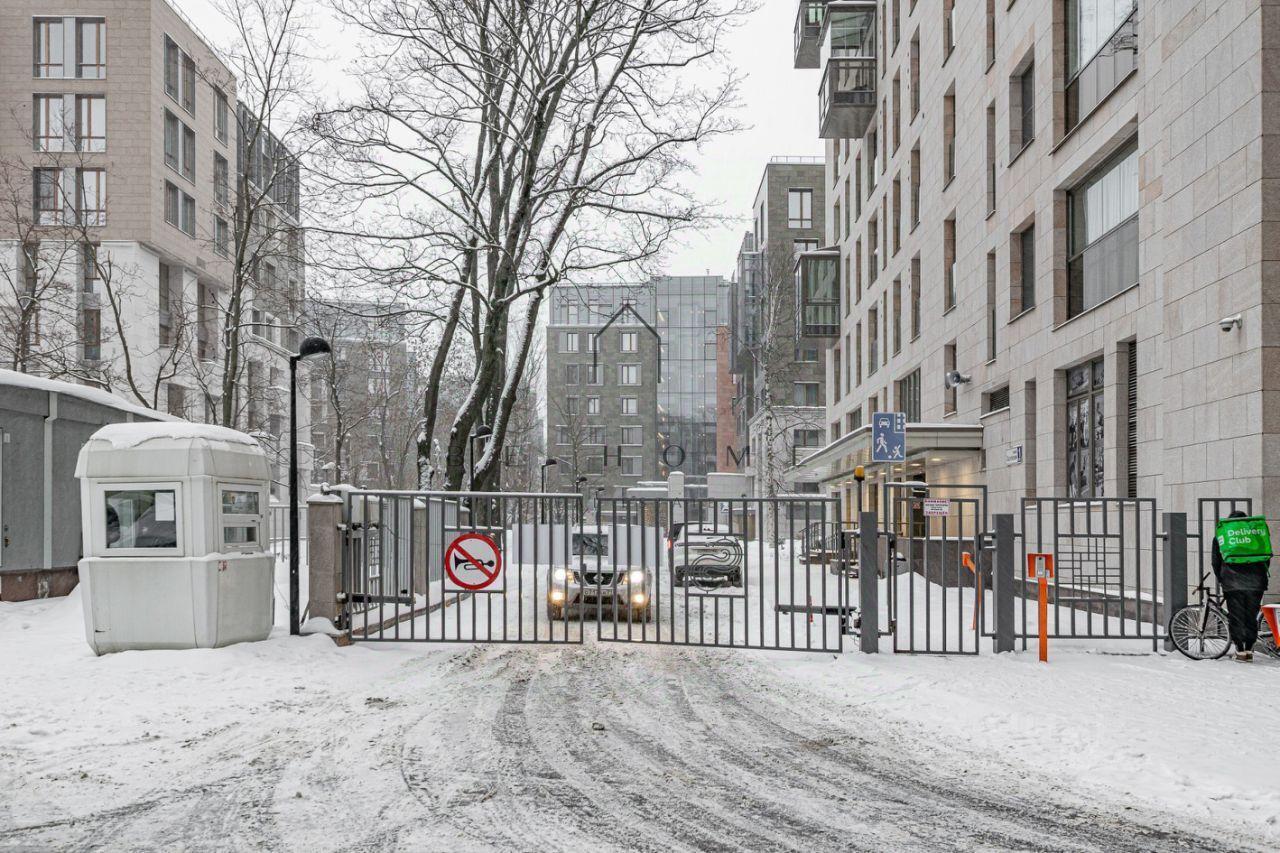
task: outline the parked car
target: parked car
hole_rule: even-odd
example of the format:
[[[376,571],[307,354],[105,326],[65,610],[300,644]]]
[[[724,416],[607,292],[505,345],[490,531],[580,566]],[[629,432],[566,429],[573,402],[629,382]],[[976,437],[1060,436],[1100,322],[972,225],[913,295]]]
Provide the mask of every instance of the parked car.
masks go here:
[[[675,585],[683,587],[691,584],[700,588],[743,587],[745,540],[741,534],[727,532],[696,522],[675,522],[667,539],[669,561]]]
[[[637,621],[653,621],[652,593],[653,585],[652,573],[640,567],[614,564],[611,558],[599,556],[584,556],[576,559],[572,565],[554,567],[550,570],[546,596],[546,611],[549,619],[556,620],[568,617],[581,619],[586,614]]]

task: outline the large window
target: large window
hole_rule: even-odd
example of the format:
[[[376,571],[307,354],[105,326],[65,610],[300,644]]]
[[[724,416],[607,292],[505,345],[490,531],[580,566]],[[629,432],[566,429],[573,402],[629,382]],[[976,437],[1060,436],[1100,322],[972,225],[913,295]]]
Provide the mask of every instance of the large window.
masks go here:
[[[83,79],[103,79],[106,75],[106,21],[101,18],[79,18],[76,22],[76,76]]]
[[[921,372],[919,368],[897,382],[897,401],[899,409],[904,413],[908,422],[918,423],[921,419]]]
[[[788,228],[813,228],[813,189],[789,189],[788,194]]]
[[[1104,497],[1104,366],[1101,358],[1069,369],[1066,373],[1067,385],[1067,421],[1066,425],[1067,493],[1070,498]]]
[[[794,405],[806,407],[814,407],[822,405],[820,398],[820,385],[816,382],[794,382]]]
[[[165,221],[190,235],[195,236],[195,203],[192,197],[179,189],[175,184],[165,181]]]
[[[106,150],[106,97],[101,95],[81,95],[76,98],[77,121],[76,134],[78,150],[85,152],[102,152]]]
[[[140,489],[104,491],[105,507],[105,544],[108,549],[174,549],[178,548],[176,489]]]
[[[106,170],[99,168],[77,170],[79,223],[84,226],[106,226]]]
[[[228,223],[223,219],[219,217],[214,217],[214,246],[215,252],[221,256],[226,257],[230,255],[230,235]]]
[[[618,384],[625,386],[635,386],[640,384],[640,364],[622,364],[618,366]]]
[[[227,160],[219,154],[214,153],[214,197],[216,202],[224,205],[229,203],[229,165]]]
[[[1074,316],[1097,305],[1136,284],[1138,280],[1138,175],[1136,139],[1068,194],[1068,316]]]
[[[82,312],[82,330],[83,358],[87,361],[97,361],[101,359],[101,313],[99,308],[84,308]]]
[[[638,398],[629,396],[625,396],[621,398],[621,413],[625,415],[634,415],[638,414]]]
[[[220,141],[224,143],[228,140],[229,105],[227,97],[221,90],[214,90],[214,135]]]
[[[63,150],[66,133],[64,113],[64,100],[62,95],[48,95],[38,94],[33,99],[33,146],[36,151],[58,152]]]
[[[1035,249],[1036,231],[1034,223],[1015,235],[1018,254],[1017,278],[1014,282],[1013,294],[1014,302],[1012,308],[1015,315],[1034,307],[1036,303],[1035,281],[1036,277],[1036,253]]]
[[[575,332],[561,332],[559,335],[559,352],[564,353],[575,353],[579,352],[579,335]]]
[[[1137,68],[1137,0],[1066,0],[1067,60],[1066,113],[1066,128],[1073,128]]]
[[[167,35],[164,41],[164,83],[166,93],[181,105],[189,114],[194,114],[195,106],[196,71],[194,59],[184,51]]]
[[[38,78],[60,78],[64,76],[64,53],[63,18],[37,18],[34,22],[33,54],[34,58],[34,76]]]
[[[33,194],[35,222],[39,225],[57,225],[63,222],[64,197],[61,186],[62,174],[61,169],[49,169],[44,168],[34,170],[34,179]]]
[[[619,351],[625,353],[634,353],[638,351],[638,333],[634,332],[619,332]]]

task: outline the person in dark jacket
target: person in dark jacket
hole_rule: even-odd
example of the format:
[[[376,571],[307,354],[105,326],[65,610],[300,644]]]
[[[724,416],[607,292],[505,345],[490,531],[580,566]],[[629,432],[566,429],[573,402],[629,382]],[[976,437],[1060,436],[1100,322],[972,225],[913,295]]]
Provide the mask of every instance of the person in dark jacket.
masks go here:
[[[1237,649],[1236,660],[1246,662],[1252,661],[1252,650],[1258,635],[1258,620],[1262,599],[1268,585],[1268,571],[1270,558],[1244,563],[1225,563],[1222,558],[1216,536],[1212,548],[1212,566],[1227,604],[1230,639]],[[1241,510],[1230,513],[1230,518],[1248,517]]]

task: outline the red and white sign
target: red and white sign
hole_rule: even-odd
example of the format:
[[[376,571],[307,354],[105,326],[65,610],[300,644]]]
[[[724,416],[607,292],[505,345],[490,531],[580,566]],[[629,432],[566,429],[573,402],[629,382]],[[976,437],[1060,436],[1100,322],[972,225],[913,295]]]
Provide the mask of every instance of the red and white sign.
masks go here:
[[[488,536],[480,533],[469,532],[457,536],[447,547],[444,554],[444,591],[449,592],[504,592],[502,554],[496,542]]]

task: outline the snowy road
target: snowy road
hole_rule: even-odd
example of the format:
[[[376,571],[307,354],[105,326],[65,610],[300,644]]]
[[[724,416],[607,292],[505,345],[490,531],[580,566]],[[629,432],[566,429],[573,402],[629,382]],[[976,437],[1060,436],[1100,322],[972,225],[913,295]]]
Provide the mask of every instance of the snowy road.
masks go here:
[[[963,737],[939,736],[938,697],[956,674],[972,673],[1019,690],[1017,679],[1042,677],[1043,671],[1017,659],[956,661],[769,653],[588,643],[584,646],[364,646],[341,650],[322,637],[274,640],[213,651],[128,653],[93,659],[78,633],[78,602],[73,599],[0,608],[0,640],[17,654],[0,662],[0,680],[26,688],[8,692],[0,740],[0,850],[1005,850],[1175,850],[1267,849],[1275,837],[1273,798],[1255,801],[1250,824],[1228,821],[1212,826],[1157,788],[1154,798],[1116,806],[1127,793],[1083,787],[1048,759],[1042,774],[1016,748],[975,759]],[[1152,656],[1130,667],[1129,684],[1188,672],[1176,662]],[[1074,681],[1072,660],[1061,669],[1074,691],[1089,683],[1114,693],[1095,661],[1078,658],[1085,677]],[[1186,803],[1225,799],[1219,779],[1210,779]],[[1141,768],[1152,750],[1139,744],[1114,760]],[[1003,714],[1000,731],[1018,734],[1026,722]],[[1156,776],[1134,770],[1134,789],[1149,790]],[[1277,673],[1259,669],[1249,675],[1271,680]],[[1196,670],[1235,678],[1237,670]],[[973,712],[957,700],[957,718]]]

